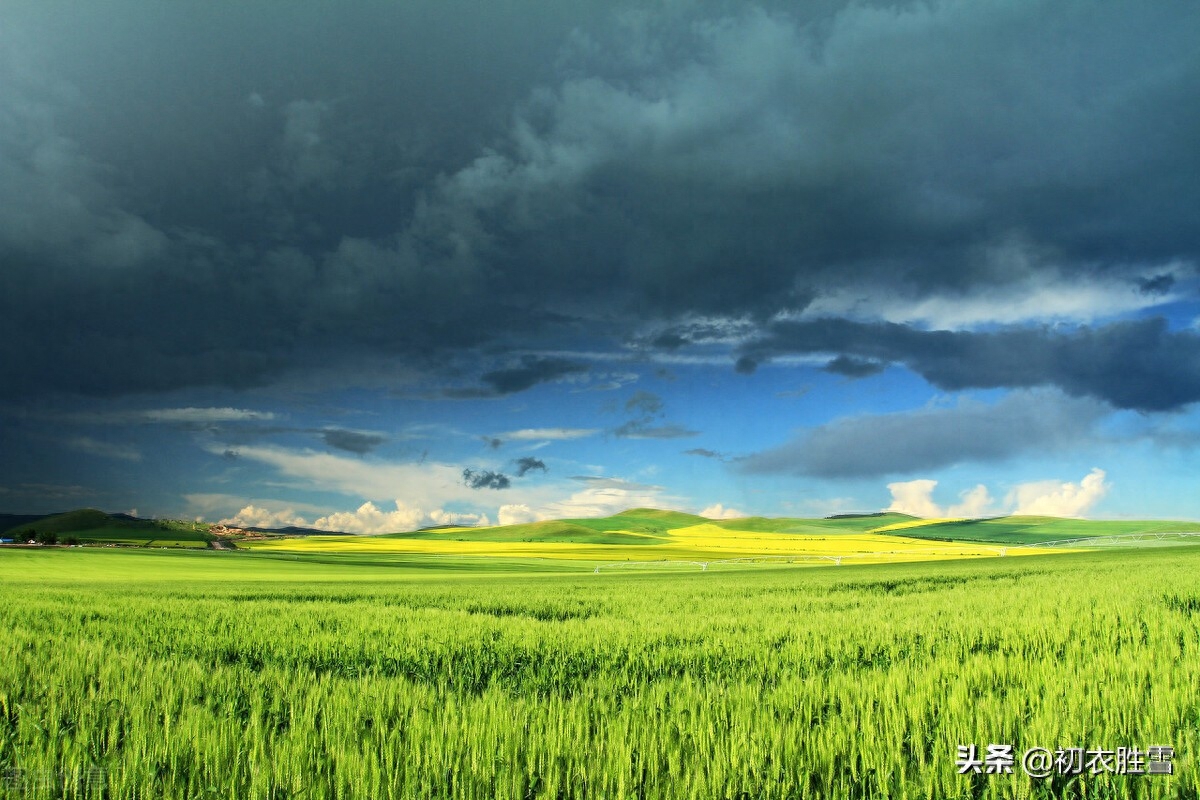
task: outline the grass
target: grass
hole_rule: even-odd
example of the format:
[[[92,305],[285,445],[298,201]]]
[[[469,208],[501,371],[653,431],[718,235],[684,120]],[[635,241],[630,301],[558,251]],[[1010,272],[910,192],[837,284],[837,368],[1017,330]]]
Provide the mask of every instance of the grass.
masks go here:
[[[741,559],[766,558],[823,561],[893,562],[1045,554],[1003,542],[947,541],[935,537],[902,535],[923,525],[940,530],[942,525],[897,514],[824,520],[764,519],[714,521],[678,513],[638,509],[606,518],[562,520],[483,528],[441,528],[410,533],[375,536],[325,536],[279,537],[245,542],[241,545],[259,552],[396,554],[573,560],[594,563],[635,562],[695,562],[703,564]]]
[[[603,518],[569,519],[480,528],[447,527],[369,537],[341,535],[268,536],[238,543],[252,548],[313,554],[321,552],[566,559],[596,561],[710,561],[764,556],[781,557],[846,556],[874,561],[890,561],[995,556],[1003,549],[1064,539],[1164,530],[1200,532],[1200,523],[1149,521],[1095,521],[1037,517],[1007,517],[981,520],[921,519],[892,512],[821,519],[763,518],[712,520],[680,512],[640,508]],[[150,547],[208,548],[215,537],[196,523],[171,520],[149,520],[85,509],[41,518],[4,515],[5,536],[22,540],[49,533],[62,542]],[[1005,554],[1024,554],[1019,548]]]
[[[385,534],[377,538],[395,541],[461,541],[502,543],[515,542],[606,544],[643,544],[664,540],[665,531],[648,532],[632,530],[607,529],[588,524],[592,520],[556,520],[495,527],[479,528],[445,527],[408,533]]]
[[[1099,537],[1158,532],[1200,532],[1200,523],[1183,521],[1144,520],[1140,521],[1107,521],[1028,516],[1010,516],[992,519],[932,521],[923,526],[903,529],[903,536],[951,541],[973,541],[1017,545],[1086,537]]]
[[[260,552],[395,554],[571,560],[603,564],[681,562],[708,564],[756,558],[792,559],[798,562],[834,564],[846,559],[864,563],[905,563],[914,561],[1046,554],[1051,551],[1025,546],[1081,537],[1105,537],[1165,530],[1200,532],[1200,524],[1178,522],[1094,521],[1038,517],[1009,517],[982,520],[922,519],[891,513],[822,519],[752,518],[712,520],[676,512],[636,509],[607,518],[558,520],[482,528],[451,527],[378,536],[319,535],[296,537],[273,537],[241,543]],[[1164,542],[1116,540],[1111,541],[1124,547],[1164,546]]]
[[[141,519],[121,514],[110,514],[92,509],[83,509],[65,513],[36,518],[24,517],[10,517],[23,522],[4,531],[3,536],[21,541],[51,534],[60,542],[72,541],[83,544],[118,544],[128,546],[205,548],[214,537],[208,533],[207,527],[179,520],[155,520]]]
[[[758,532],[799,533],[864,532],[880,527],[912,521],[913,517],[897,513],[884,513],[884,514],[818,519],[773,518],[753,517],[714,521],[705,521],[720,527],[733,530]]]
[[[810,570],[754,567],[715,572],[591,575],[583,562],[361,554],[73,549],[10,550],[0,553],[0,632],[0,771],[24,797],[215,798],[584,798],[822,798],[1195,797],[1200,730],[1200,572],[1200,547],[1077,553],[1037,559],[982,559]],[[958,744],[1061,747],[1176,746],[1176,775],[1170,778],[1093,775],[1050,781],[1017,775],[961,776],[954,764]]]

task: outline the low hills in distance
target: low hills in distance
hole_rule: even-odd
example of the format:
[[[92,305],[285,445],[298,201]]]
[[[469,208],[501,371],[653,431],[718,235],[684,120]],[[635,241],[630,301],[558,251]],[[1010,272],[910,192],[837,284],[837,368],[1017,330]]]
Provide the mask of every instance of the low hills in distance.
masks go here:
[[[36,542],[40,544],[106,544],[130,546],[186,547],[208,547],[213,538],[207,524],[181,521],[144,519],[121,513],[112,514],[93,509],[82,509],[63,513],[40,516],[0,514],[0,540],[11,539],[13,543]]]
[[[0,538],[5,545],[37,544],[268,550],[300,552],[354,552],[515,556],[604,560],[706,559],[711,558],[866,557],[874,553],[921,553],[942,557],[1011,553],[1017,555],[1035,547],[1128,544],[1200,543],[1200,522],[1149,520],[1093,520],[1028,516],[1009,516],[979,519],[923,519],[894,512],[840,514],[818,519],[749,517],[716,520],[677,511],[637,507],[608,517],[551,520],[495,527],[440,526],[411,532],[359,535],[299,528],[273,529],[242,529],[191,521],[148,519],[87,509],[43,516],[0,514]]]

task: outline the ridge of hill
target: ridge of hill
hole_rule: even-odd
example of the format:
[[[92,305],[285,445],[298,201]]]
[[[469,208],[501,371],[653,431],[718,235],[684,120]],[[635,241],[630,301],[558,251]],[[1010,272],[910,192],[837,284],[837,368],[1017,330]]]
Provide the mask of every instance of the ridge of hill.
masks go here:
[[[1021,545],[1082,538],[1175,532],[1200,532],[1200,522],[1163,520],[1112,521],[1021,515],[974,519],[923,519],[896,512],[842,514],[816,519],[753,516],[718,520],[678,511],[638,507],[605,517],[548,520],[488,527],[436,526],[416,531],[380,534],[369,538],[510,543],[567,543],[597,545],[649,545],[666,543],[679,531],[703,526],[711,532],[728,531],[732,534],[767,534],[825,536],[872,534],[936,541]],[[95,509],[79,509],[59,514],[39,515],[0,514],[0,534],[20,541],[52,535],[59,543],[112,544],[139,546],[207,547],[216,539],[205,524],[174,520],[144,519],[121,513],[108,513]],[[269,538],[346,537],[353,534],[296,527],[274,528],[246,528]]]
[[[1148,535],[1159,533],[1200,533],[1200,522],[1173,520],[1093,520],[1044,516],[1013,515],[989,518],[948,520],[936,520],[924,525],[880,532],[911,538],[950,541],[982,542],[1008,545],[1035,544],[1082,538],[1099,538],[1111,536]]]
[[[577,519],[551,520],[492,527],[442,527],[406,533],[383,534],[382,538],[394,539],[490,542],[548,542],[594,544],[629,544],[652,543],[662,539],[653,532],[634,530],[639,524],[611,522],[622,518],[611,517],[596,519]],[[662,526],[656,533],[665,534],[668,527]]]
[[[731,530],[778,533],[813,533],[862,532],[891,524],[910,521],[917,518],[895,512],[883,512],[878,514],[870,514],[840,515],[817,519],[794,518],[744,517],[719,520],[703,520],[719,527]]]
[[[213,538],[206,525],[176,520],[160,520],[144,519],[121,513],[110,514],[96,509],[80,509],[72,511],[37,517],[3,531],[6,538],[44,541],[49,538],[59,543],[104,544],[167,547],[206,547]]]

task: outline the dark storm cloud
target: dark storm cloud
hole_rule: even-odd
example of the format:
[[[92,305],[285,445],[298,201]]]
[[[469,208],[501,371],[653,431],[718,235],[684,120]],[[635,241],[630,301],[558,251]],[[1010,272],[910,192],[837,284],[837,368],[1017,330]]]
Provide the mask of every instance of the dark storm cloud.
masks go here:
[[[507,475],[489,470],[475,470],[468,468],[463,470],[462,476],[464,484],[471,489],[505,489],[510,487],[511,482]]]
[[[1174,285],[1176,281],[1175,277],[1167,272],[1150,277],[1137,279],[1137,284],[1141,292],[1148,295],[1160,295],[1168,293]]]
[[[913,298],[1036,280],[1043,272],[1133,282],[1171,262],[1200,261],[1200,148],[1199,7],[1189,2],[1084,4],[1052,2],[901,4],[846,3],[735,5],[715,1],[684,3],[397,4],[272,6],[103,2],[62,13],[56,3],[11,3],[0,43],[0,394],[35,398],[49,391],[118,394],[210,385],[248,388],[333,363],[397,362],[438,374],[455,354],[491,347],[479,387],[457,395],[498,396],[568,375],[564,362],[506,363],[504,353],[591,336],[626,342],[651,324],[661,348],[683,347],[718,333],[672,323],[723,316],[762,321],[778,310],[799,310],[834,287],[880,287]],[[1122,402],[1137,408],[1169,407],[1192,389],[1162,387]],[[1038,256],[1018,261],[994,257],[1014,237]],[[833,346],[833,354],[890,360]],[[1170,289],[1150,277],[1144,291]]]
[[[159,408],[127,411],[85,412],[46,415],[46,419],[58,425],[66,424],[90,426],[131,426],[162,425],[184,431],[219,436],[227,441],[250,442],[269,437],[297,434],[314,435],[333,448],[364,455],[388,439],[381,433],[333,427],[316,428],[277,424],[272,422],[282,416],[274,412],[226,407],[185,407],[180,408]],[[237,452],[227,449],[224,457],[237,458]]]
[[[1071,398],[1049,391],[1015,392],[994,405],[966,401],[956,406],[882,415],[867,415],[840,419],[812,430],[776,448],[737,460],[739,471],[759,474],[780,473],[829,478],[858,478],[913,474],[964,462],[992,462],[1031,452],[1046,453],[1058,451],[1084,440],[1107,408],[1096,400]]]
[[[321,436],[327,445],[339,449],[358,454],[366,454],[386,440],[382,435],[342,429],[331,429],[322,430]]]
[[[677,331],[664,331],[654,337],[651,341],[651,345],[659,349],[674,350],[689,344],[690,340]]]
[[[735,371],[741,374],[751,374],[757,369],[758,361],[750,356],[743,355],[737,358],[734,367]]]
[[[748,346],[745,359],[756,362],[778,354],[840,352],[847,357],[903,364],[940,388],[950,390],[980,388],[1056,386],[1071,395],[1098,398],[1117,408],[1164,412],[1200,400],[1200,334],[1191,330],[1172,331],[1161,317],[1065,331],[1043,328],[1010,328],[985,332],[925,331],[894,323],[861,323],[837,319],[776,323],[765,338]]]
[[[579,363],[557,358],[524,357],[520,366],[492,371],[484,374],[481,379],[489,385],[495,394],[502,395],[522,391],[540,383],[553,380],[567,375],[586,371],[588,367]]]
[[[560,358],[532,356],[522,356],[517,364],[485,372],[480,378],[487,386],[450,387],[442,391],[443,396],[455,399],[475,399],[502,396],[526,390],[540,383],[553,381],[571,375],[589,372],[589,367],[579,362]]]
[[[724,344],[739,340],[752,333],[755,329],[754,320],[748,316],[741,318],[703,319],[686,319],[670,326],[650,336],[646,342],[650,347],[663,350],[676,350],[689,344]],[[791,305],[795,308],[800,308],[808,304],[812,298],[793,292]]]
[[[522,457],[516,460],[518,477],[523,477],[532,470],[539,470],[544,473],[548,471],[545,464],[542,460],[532,457]]]
[[[844,356],[838,356],[825,365],[824,370],[828,372],[852,378],[864,378],[880,373],[885,369],[886,365],[879,362]]]

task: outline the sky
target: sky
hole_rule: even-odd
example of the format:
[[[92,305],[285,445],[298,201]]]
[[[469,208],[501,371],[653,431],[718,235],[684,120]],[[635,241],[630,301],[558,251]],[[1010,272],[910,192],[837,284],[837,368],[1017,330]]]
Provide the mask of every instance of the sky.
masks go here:
[[[1190,0],[1098,3],[1072,0],[756,3],[711,0],[299,3],[6,0],[0,8],[0,510],[36,514],[82,507],[241,525],[297,525],[359,533],[601,515],[643,505],[721,516],[818,516],[889,509],[930,517],[1022,513],[1111,518],[1200,518],[1200,6]]]

